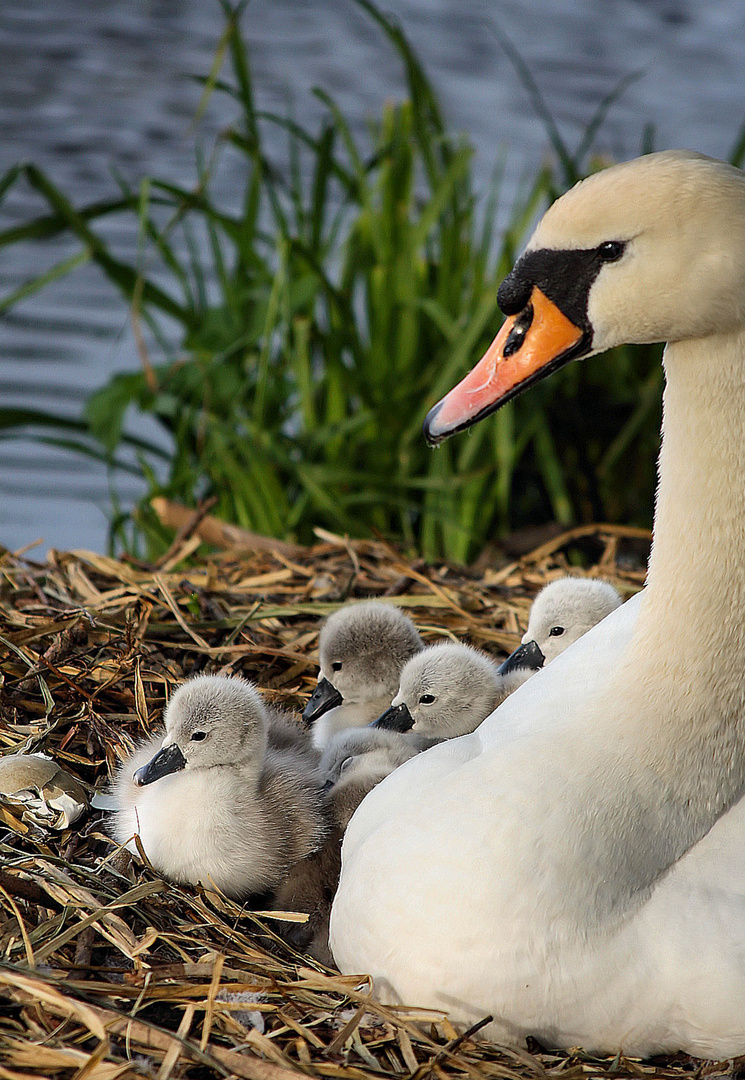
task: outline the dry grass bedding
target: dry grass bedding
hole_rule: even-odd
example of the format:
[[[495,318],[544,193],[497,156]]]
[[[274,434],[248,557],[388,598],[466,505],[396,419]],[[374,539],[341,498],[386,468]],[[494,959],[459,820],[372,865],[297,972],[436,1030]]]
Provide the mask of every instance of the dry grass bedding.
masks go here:
[[[233,1076],[257,1080],[282,1080],[310,1076],[371,1080],[380,1076],[424,1080],[549,1077],[733,1075],[741,1062],[699,1063],[683,1056],[652,1063],[543,1051],[507,1051],[454,1031],[445,1015],[427,1009],[383,1007],[374,1001],[367,977],[342,976],[293,951],[276,936],[277,920],[201,889],[176,886],[160,879],[145,863],[116,849],[103,830],[102,812],[96,809],[62,832],[44,827],[16,801],[0,798],[0,1080],[37,1077],[82,1080],[145,1076],[160,1080]],[[405,607],[428,643],[447,638],[464,639],[499,658],[516,646],[537,589],[569,570],[571,552],[582,550],[585,574],[610,579],[626,597],[642,586],[646,537],[640,530],[598,526],[573,530],[516,559],[470,571],[409,561],[384,542],[350,541],[324,533],[313,549],[267,544],[262,550],[234,549],[190,562],[199,539],[185,528],[158,567],[81,552],[52,552],[43,565],[26,556],[0,552],[0,753],[44,750],[79,780],[90,795],[101,789],[136,740],[157,727],[166,698],[182,678],[198,672],[238,672],[256,681],[270,700],[301,709],[315,681],[318,630],[323,617],[351,599],[379,597]]]

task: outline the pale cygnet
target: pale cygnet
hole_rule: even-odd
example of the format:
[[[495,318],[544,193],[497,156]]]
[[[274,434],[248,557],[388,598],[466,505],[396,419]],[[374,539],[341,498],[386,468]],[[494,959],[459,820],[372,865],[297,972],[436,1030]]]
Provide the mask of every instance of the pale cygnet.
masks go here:
[[[496,666],[488,656],[465,644],[447,642],[430,646],[412,658],[402,670],[399,689],[390,706],[375,722],[372,728],[423,735],[435,739],[448,739],[472,732],[518,684],[509,676],[505,679],[499,675]]]
[[[275,893],[273,908],[277,910],[306,912],[310,917],[306,924],[282,924],[277,932],[290,944],[328,965],[333,964],[328,942],[330,911],[341,871],[341,844],[346,827],[354,812],[369,791],[401,764],[432,744],[435,740],[366,727],[340,731],[331,738],[322,756],[319,772],[325,783],[330,832],[320,849],[293,865]]]
[[[303,712],[303,720],[313,725],[312,738],[314,746],[323,749],[333,734],[345,729],[365,726],[375,719],[389,704],[398,687],[401,670],[409,658],[422,649],[423,643],[411,620],[392,604],[371,601],[346,605],[331,616],[322,629],[319,641],[320,668],[317,686]]]
[[[504,675],[522,670],[533,672],[547,664],[623,603],[617,591],[610,583],[601,580],[576,577],[565,577],[549,583],[537,595],[532,605],[527,629],[522,639],[522,644],[500,665],[499,672]]]
[[[319,771],[325,782],[331,820],[344,830],[361,800],[393,770],[438,740],[412,733],[405,735],[378,727],[370,726],[364,728],[341,731],[330,740],[322,756]]]
[[[315,760],[294,746],[273,746],[270,737],[271,713],[254,686],[240,678],[201,676],[180,686],[165,709],[165,734],[148,740],[119,769],[112,787],[118,806],[110,821],[113,838],[136,851],[133,835],[137,834],[148,858],[156,870],[174,881],[213,885],[236,900],[275,887],[292,864],[320,846],[326,833],[325,814]]]

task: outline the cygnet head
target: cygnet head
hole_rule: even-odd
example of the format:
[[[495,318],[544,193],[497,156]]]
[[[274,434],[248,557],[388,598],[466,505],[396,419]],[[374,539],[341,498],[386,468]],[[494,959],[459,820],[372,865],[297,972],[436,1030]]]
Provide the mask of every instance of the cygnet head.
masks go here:
[[[309,725],[330,709],[343,703],[354,705],[385,698],[390,701],[398,686],[400,673],[406,661],[424,646],[411,620],[392,604],[371,601],[347,605],[329,617],[320,634],[319,645],[320,668],[317,687],[303,711],[303,718]]]
[[[339,733],[330,741],[323,754],[319,768],[320,775],[325,778],[325,789],[330,790],[338,783],[361,778],[374,777],[376,782],[418,753],[420,748],[414,743],[401,738],[397,733],[369,726],[361,729],[350,729]]]
[[[486,655],[464,644],[444,643],[431,646],[412,658],[402,670],[399,689],[390,708],[375,722],[375,726],[400,731],[410,730],[430,737],[447,739],[471,732],[492,712],[504,695],[496,667]]]
[[[265,704],[253,684],[237,677],[213,676],[199,676],[186,682],[174,693],[164,713],[166,732],[161,748],[149,762],[134,774],[135,781],[140,787],[182,769],[193,770],[240,764],[244,772],[254,762],[257,777],[261,769],[267,745],[267,713]]]
[[[532,605],[527,629],[522,639],[522,645],[499,667],[500,674],[506,674],[520,668],[536,670],[551,661],[619,606],[622,598],[610,583],[594,579],[567,577],[549,583],[538,594]]]

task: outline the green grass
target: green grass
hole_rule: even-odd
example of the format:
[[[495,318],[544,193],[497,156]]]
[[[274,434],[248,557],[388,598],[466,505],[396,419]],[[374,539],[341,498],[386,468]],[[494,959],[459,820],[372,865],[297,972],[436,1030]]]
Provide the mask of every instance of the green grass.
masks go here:
[[[249,55],[240,27],[243,8],[224,3],[225,27],[205,85],[200,114],[212,94],[229,99],[239,116],[200,163],[198,184],[189,190],[150,176],[111,199],[78,209],[38,167],[18,165],[0,180],[0,199],[16,182],[32,185],[49,205],[47,215],[0,234],[0,246],[44,242],[64,232],[77,238],[80,250],[0,301],[0,313],[89,260],[107,276],[148,336],[142,370],[115,376],[91,397],[78,421],[0,408],[0,438],[24,433],[106,459],[114,470],[133,467],[148,481],[148,498],[159,493],[190,504],[216,494],[218,515],[261,533],[309,541],[315,524],[356,536],[376,533],[402,541],[426,556],[468,562],[489,540],[520,526],[553,518],[564,523],[594,519],[648,523],[651,519],[661,386],[658,348],[628,348],[565,371],[434,453],[420,436],[424,413],[475,361],[499,328],[496,291],[543,207],[590,169],[593,140],[614,95],[602,102],[577,151],[570,154],[526,69],[508,42],[503,41],[546,124],[556,163],[542,168],[509,211],[509,228],[494,236],[500,179],[480,202],[472,187],[471,146],[447,132],[433,88],[401,30],[367,0],[350,0],[367,13],[402,61],[408,93],[404,101],[387,104],[362,139],[355,137],[338,105],[322,90],[314,91],[326,110],[317,131],[256,108]],[[169,541],[144,500],[132,515],[112,513],[112,542],[154,557]],[[113,214],[132,216],[139,227],[139,260],[133,267],[115,258],[96,231],[96,223]],[[226,149],[243,157],[245,181],[239,213],[220,207],[212,194],[212,178]],[[126,434],[132,408],[151,415],[170,436],[170,454]],[[288,142],[290,168],[278,173],[265,147],[280,136]],[[135,453],[135,467],[121,458],[124,447]]]

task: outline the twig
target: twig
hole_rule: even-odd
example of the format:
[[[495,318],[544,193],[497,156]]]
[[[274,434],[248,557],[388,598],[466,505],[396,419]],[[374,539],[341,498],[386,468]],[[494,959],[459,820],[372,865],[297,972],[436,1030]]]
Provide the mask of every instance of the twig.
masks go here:
[[[167,550],[154,564],[157,569],[164,568],[179,551],[184,543],[197,531],[201,523],[218,500],[218,496],[212,496],[199,505],[191,514],[189,518],[179,527],[173,541]]]
[[[308,550],[300,545],[261,535],[224,522],[208,513],[197,525],[194,531],[205,543],[224,549],[246,549],[254,551],[280,552],[290,558],[294,558]],[[190,508],[161,496],[157,496],[150,500],[150,504],[164,526],[179,529],[191,521],[193,512]]]

